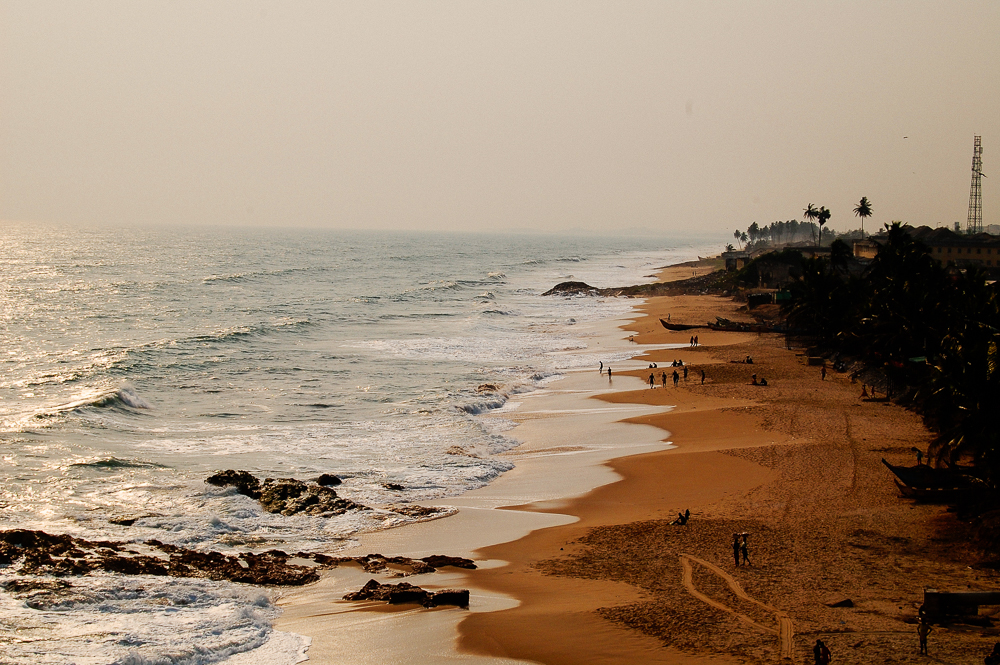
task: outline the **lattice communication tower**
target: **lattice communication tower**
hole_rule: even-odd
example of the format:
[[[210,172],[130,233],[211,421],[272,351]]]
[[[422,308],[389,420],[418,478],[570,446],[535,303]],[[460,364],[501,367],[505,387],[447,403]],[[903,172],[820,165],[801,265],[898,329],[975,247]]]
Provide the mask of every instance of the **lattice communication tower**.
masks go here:
[[[982,175],[982,153],[981,136],[974,136],[974,152],[972,166],[972,177],[967,225],[967,232],[969,235],[983,232],[982,201],[981,181]]]

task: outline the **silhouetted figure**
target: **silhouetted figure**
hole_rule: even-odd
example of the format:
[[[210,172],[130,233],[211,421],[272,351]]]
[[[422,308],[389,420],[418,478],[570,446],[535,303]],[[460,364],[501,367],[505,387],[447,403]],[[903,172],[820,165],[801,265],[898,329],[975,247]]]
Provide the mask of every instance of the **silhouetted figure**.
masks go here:
[[[694,346],[694,336],[692,336],[690,337],[689,346]]]
[[[608,373],[609,381],[611,380],[612,376],[612,371],[610,365],[607,369]]]
[[[758,385],[767,387],[766,386],[768,385],[766,378],[762,377],[761,378]]]
[[[667,384],[667,376],[665,372],[665,371],[661,373],[662,386],[665,388]]]
[[[674,387],[676,388],[678,384],[679,380],[679,375],[678,373],[675,369],[673,372],[673,376],[672,376]]]
[[[920,653],[925,655],[928,653],[927,646],[927,639],[932,629],[931,627],[924,617],[921,616],[917,627],[918,638],[919,636]]]
[[[679,513],[678,518],[671,522],[672,525],[686,525],[690,517],[690,510],[687,510],[683,513]]]
[[[922,464],[922,462],[923,454],[921,450],[915,447],[910,448],[916,455],[917,460],[917,464],[918,466]]]
[[[821,380],[825,380],[825,379],[827,375],[827,371],[825,365],[821,368]]]
[[[733,552],[735,564],[738,567],[740,564],[740,540],[738,534],[733,534]]]
[[[649,385],[651,389],[655,387],[655,380],[654,375],[652,372],[649,376]]]
[[[703,385],[705,381],[706,377],[706,374],[704,370],[701,370],[701,384]]]
[[[831,658],[831,653],[827,647],[821,640],[817,640],[813,648],[813,652],[815,665],[829,665]]]
[[[683,377],[685,381],[688,379],[688,375],[689,371],[687,366],[684,366],[683,371]]]
[[[698,346],[699,344],[699,339],[697,335],[694,338],[694,346]]]
[[[600,361],[599,372],[599,373],[603,374],[603,361]]]
[[[860,396],[862,398],[868,398],[869,396],[867,389],[867,386],[863,383],[862,392]]]
[[[740,551],[743,561],[743,565],[750,565],[748,557],[748,542],[747,544],[748,534],[743,532],[742,537],[742,541],[740,545]]]

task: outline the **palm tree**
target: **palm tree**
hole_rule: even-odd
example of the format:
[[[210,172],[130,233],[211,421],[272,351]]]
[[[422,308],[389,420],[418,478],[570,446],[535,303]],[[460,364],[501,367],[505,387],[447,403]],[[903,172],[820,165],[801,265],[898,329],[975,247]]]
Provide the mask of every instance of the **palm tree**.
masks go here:
[[[804,210],[803,218],[809,221],[814,221],[818,217],[819,211],[810,202]]]
[[[740,248],[742,251],[742,244],[741,231],[737,229],[734,233],[734,237],[740,244]]]
[[[821,207],[817,213],[816,216],[820,229],[820,237],[822,240],[823,227],[831,217],[830,211],[825,207]]]
[[[854,214],[861,219],[861,232],[862,240],[864,237],[864,220],[872,215],[873,209],[870,202],[868,201],[867,197],[863,196],[860,201],[858,206],[853,210]]]

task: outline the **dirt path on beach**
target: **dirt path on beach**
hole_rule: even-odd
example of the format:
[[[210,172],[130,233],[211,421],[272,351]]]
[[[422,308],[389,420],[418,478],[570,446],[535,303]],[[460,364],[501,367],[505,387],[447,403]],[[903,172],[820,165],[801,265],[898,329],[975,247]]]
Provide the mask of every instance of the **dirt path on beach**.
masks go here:
[[[710,296],[652,298],[642,308],[644,315],[626,328],[640,344],[680,344],[684,347],[647,352],[642,361],[656,364],[656,388],[616,392],[601,396],[605,400],[677,407],[631,421],[661,427],[676,449],[614,460],[610,465],[624,478],[557,509],[580,518],[575,524],[534,532],[524,539],[486,549],[482,556],[511,562],[507,567],[473,572],[475,584],[515,595],[522,606],[501,612],[471,615],[460,627],[463,649],[548,663],[601,663],[812,662],[811,646],[819,637],[831,647],[835,662],[978,663],[1000,637],[996,629],[937,628],[930,638],[930,656],[919,656],[913,619],[925,587],[954,590],[1000,588],[996,573],[968,567],[976,558],[965,546],[968,528],[943,507],[914,504],[900,497],[881,459],[898,464],[913,464],[913,445],[925,450],[930,437],[917,416],[891,404],[860,399],[861,387],[831,370],[825,380],[800,350],[788,349],[777,335],[665,331],[658,319],[698,323],[720,316],[740,318],[733,302]],[[661,375],[676,358],[690,366],[688,379],[663,389]],[[750,566],[733,565],[732,534],[748,532]],[[685,508],[693,513],[687,526],[669,524]],[[767,378],[768,387],[751,386],[751,375]],[[628,373],[646,381],[651,368]],[[702,346],[686,346],[694,333]],[[830,606],[849,598],[851,607]]]

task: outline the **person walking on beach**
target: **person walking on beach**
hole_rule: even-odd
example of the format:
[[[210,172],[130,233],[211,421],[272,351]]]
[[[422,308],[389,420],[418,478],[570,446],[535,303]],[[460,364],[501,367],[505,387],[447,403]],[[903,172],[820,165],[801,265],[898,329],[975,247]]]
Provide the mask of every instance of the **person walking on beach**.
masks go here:
[[[697,335],[694,338],[694,346],[699,346],[699,339]]]
[[[612,377],[612,371],[610,365],[607,369],[609,380],[610,381]]]
[[[683,377],[686,382],[688,378],[689,368],[685,365],[683,369]]]
[[[925,617],[921,616],[918,623],[917,630],[919,639],[920,651],[922,655],[928,655],[927,644],[927,638],[932,629]]]
[[[649,378],[649,385],[652,390],[655,386],[655,378],[653,373],[650,373]]]
[[[733,534],[733,552],[735,564],[738,567],[740,564],[740,543],[739,534]]]
[[[825,365],[821,368],[821,380],[825,380],[827,373],[827,371]]]
[[[662,383],[663,388],[666,388],[667,382],[667,376],[665,372],[665,371],[661,373],[661,377]]]
[[[678,373],[675,369],[673,372],[673,376],[672,376],[674,387],[676,388],[678,384],[679,380],[679,375]]]
[[[706,377],[706,374],[704,370],[705,369],[701,370],[701,384],[703,385],[705,381]]]
[[[743,565],[750,565],[748,554],[748,545],[747,541],[748,537],[748,533],[742,533],[742,542],[740,545],[740,552],[742,556]]]
[[[599,372],[599,373],[603,374],[603,361],[600,361]]]
[[[831,658],[831,654],[829,648],[820,640],[818,638],[813,648],[814,661],[815,665],[829,665]]]
[[[694,346],[694,338],[695,337],[691,336],[689,342],[689,346]]]

